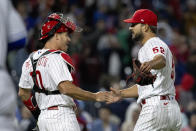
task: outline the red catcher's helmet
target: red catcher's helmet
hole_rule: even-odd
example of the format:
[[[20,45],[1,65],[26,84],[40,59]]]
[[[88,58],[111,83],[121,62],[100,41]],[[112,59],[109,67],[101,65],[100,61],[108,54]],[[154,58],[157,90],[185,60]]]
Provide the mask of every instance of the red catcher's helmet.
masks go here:
[[[81,32],[82,30],[83,29],[77,26],[76,25],[69,17],[65,17],[62,13],[53,13],[51,14],[47,17],[47,21],[43,24],[41,31],[40,40],[42,40],[48,37],[49,37],[55,33],[66,32]]]

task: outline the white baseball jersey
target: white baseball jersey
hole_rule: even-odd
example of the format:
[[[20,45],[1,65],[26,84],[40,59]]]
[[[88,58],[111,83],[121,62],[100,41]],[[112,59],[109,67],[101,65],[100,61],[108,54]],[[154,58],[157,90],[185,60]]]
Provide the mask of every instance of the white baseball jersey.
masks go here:
[[[58,85],[60,82],[68,80],[69,81],[73,81],[72,77],[67,65],[68,62],[64,59],[63,58],[60,54],[51,53],[49,54],[44,56],[39,59],[37,63],[36,70],[36,76],[38,83],[39,87],[51,91],[58,90]],[[66,95],[61,94],[57,95],[46,95],[42,93],[36,93],[36,100],[38,105],[41,110],[47,109],[48,107],[57,106],[69,106],[71,107],[75,105],[73,99],[70,97]],[[34,83],[31,75],[33,70],[30,58],[28,58],[24,63],[22,68],[22,72],[19,84],[20,89],[21,88],[30,89],[34,89],[33,88]],[[40,57],[47,49],[37,50],[33,55],[33,59],[36,59]]]
[[[174,63],[173,59],[172,54],[166,44],[161,40],[157,37],[153,37],[147,41],[139,51],[138,55],[138,59],[139,59],[141,63],[152,60],[157,54],[164,56],[166,60],[166,66],[163,68],[159,70],[151,70],[151,73],[157,75],[157,77],[153,85],[141,86],[138,85],[138,91],[139,97],[137,102],[142,104],[142,109],[140,113],[139,117],[135,126],[134,131],[179,131],[182,123],[180,109],[176,100],[175,99],[175,89],[174,84],[175,74]],[[161,99],[160,95],[167,96],[167,99],[161,100]],[[145,98],[145,102],[140,102]]]
[[[138,58],[141,63],[143,63],[151,60],[157,55],[161,55],[165,57],[166,61],[166,66],[163,68],[159,70],[154,70],[153,68],[150,72],[157,75],[157,77],[153,85],[141,86],[138,85],[138,95],[139,93],[138,103],[140,103],[142,99],[148,98],[152,96],[163,95],[170,95],[175,96],[175,89],[174,85],[175,75],[175,70],[173,58],[172,54],[170,50],[166,44],[161,40],[157,37],[152,37],[154,38],[149,39],[140,49],[138,53]]]
[[[36,96],[36,100],[38,105],[41,110],[41,112],[38,119],[38,124],[39,130],[44,131],[79,131],[80,129],[79,125],[77,121],[75,113],[72,107],[76,105],[75,104],[72,98],[66,95],[61,94],[51,95],[46,95],[42,93],[36,93],[35,96]],[[68,80],[69,81],[73,81],[71,74],[68,68],[68,64],[69,65],[71,66],[69,62],[64,56],[67,55],[66,53],[56,54],[53,52],[44,56],[40,57],[43,53],[47,51],[47,49],[37,50],[33,55],[33,59],[35,59],[39,58],[36,68],[36,77],[39,87],[46,90],[53,91],[58,90],[58,86],[60,82]],[[20,80],[19,85],[20,88],[31,89],[33,89],[34,81],[33,83],[32,72],[33,70],[30,58],[28,58],[24,63],[22,68],[22,72]],[[54,106],[58,106],[58,110],[48,110],[48,107],[52,107]]]

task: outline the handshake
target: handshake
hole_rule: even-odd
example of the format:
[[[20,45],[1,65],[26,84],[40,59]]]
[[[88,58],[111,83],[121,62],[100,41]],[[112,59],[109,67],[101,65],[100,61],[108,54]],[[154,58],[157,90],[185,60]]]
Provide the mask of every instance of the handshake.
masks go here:
[[[105,103],[110,104],[118,101],[122,99],[121,93],[120,90],[118,90],[114,88],[110,88],[111,91],[101,91],[93,94],[95,94],[95,100],[99,102],[107,102]]]

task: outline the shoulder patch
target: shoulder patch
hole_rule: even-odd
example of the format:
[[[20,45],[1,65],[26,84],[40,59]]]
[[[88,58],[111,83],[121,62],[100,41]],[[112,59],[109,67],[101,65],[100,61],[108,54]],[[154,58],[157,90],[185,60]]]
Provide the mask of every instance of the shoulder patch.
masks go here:
[[[66,53],[62,53],[60,54],[63,59],[64,59],[66,63],[70,65],[73,70],[75,69],[73,62],[70,56]]]

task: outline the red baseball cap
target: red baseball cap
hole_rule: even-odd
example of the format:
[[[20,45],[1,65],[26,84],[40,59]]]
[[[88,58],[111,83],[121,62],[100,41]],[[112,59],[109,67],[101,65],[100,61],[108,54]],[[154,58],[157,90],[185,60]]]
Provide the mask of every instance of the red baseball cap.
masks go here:
[[[129,23],[139,23],[146,24],[154,26],[157,26],[157,17],[155,13],[148,9],[139,9],[141,10],[138,10],[133,14],[132,18],[127,19],[123,20],[124,22]]]

